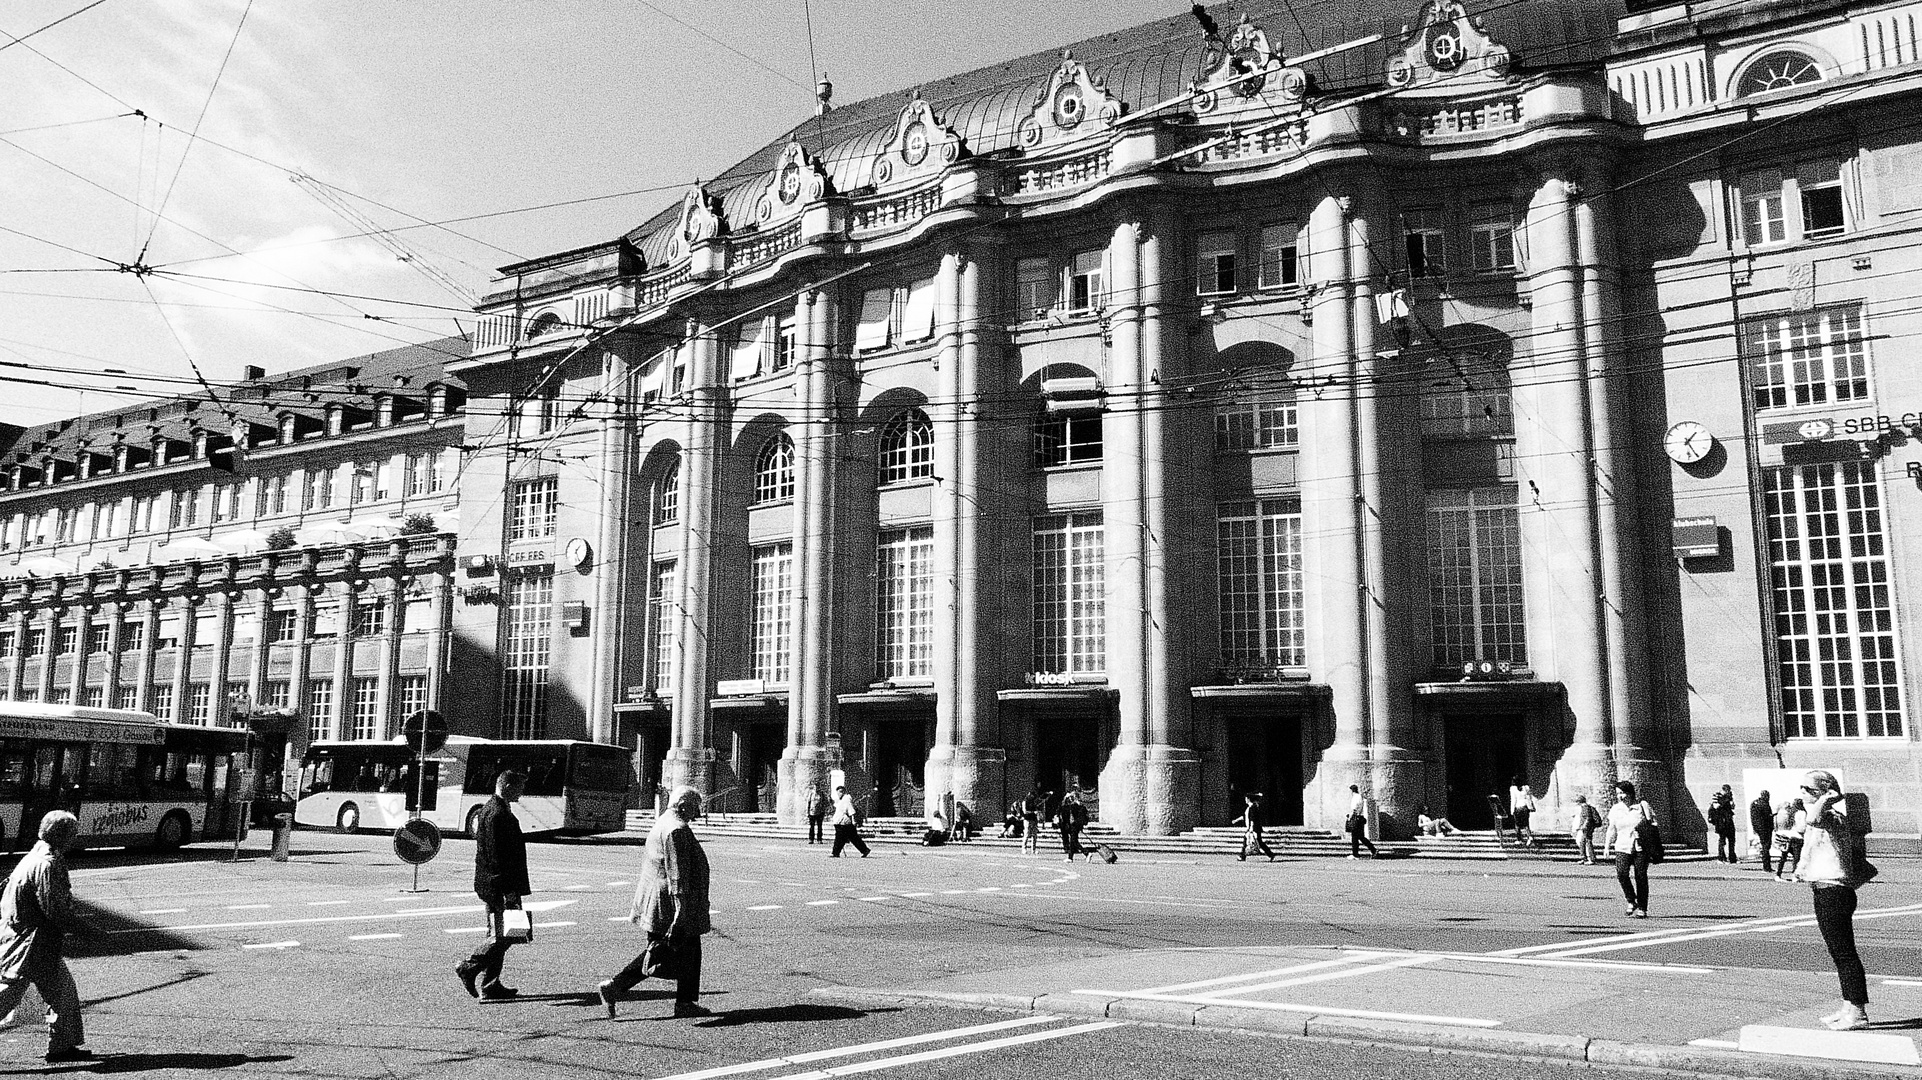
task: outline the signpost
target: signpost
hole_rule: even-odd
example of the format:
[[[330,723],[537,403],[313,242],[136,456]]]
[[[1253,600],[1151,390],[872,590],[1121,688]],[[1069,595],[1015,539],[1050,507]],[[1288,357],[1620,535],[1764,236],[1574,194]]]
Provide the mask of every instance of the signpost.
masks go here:
[[[417,893],[427,891],[419,886],[419,866],[436,858],[441,844],[441,833],[432,822],[422,818],[420,808],[424,802],[425,771],[426,756],[444,747],[448,734],[446,719],[435,710],[420,710],[407,717],[403,724],[403,734],[415,757],[416,776],[414,797],[410,820],[395,832],[394,844],[397,857],[414,866],[413,887],[403,892]]]

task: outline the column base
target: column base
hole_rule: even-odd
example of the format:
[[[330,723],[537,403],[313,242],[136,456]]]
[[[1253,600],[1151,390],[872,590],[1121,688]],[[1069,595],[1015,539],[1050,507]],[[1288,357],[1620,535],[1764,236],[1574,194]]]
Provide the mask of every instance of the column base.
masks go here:
[[[1538,793],[1539,813],[1546,819],[1558,822],[1566,820],[1575,795],[1582,795],[1605,816],[1615,803],[1613,786],[1618,778],[1618,766],[1614,753],[1606,746],[1577,744],[1568,747],[1555,764],[1549,790]],[[1642,785],[1637,781],[1638,793]]]
[[[776,808],[778,821],[784,826],[804,827],[811,787],[818,786],[822,794],[831,801],[833,797],[831,777],[833,771],[843,767],[843,755],[841,749],[815,746],[801,747],[790,746],[784,751],[778,766],[778,789]]]
[[[1615,770],[1619,779],[1631,781],[1636,785],[1638,796],[1651,803],[1665,826],[1675,817],[1671,813],[1670,771],[1666,762],[1647,748],[1635,746],[1621,746],[1614,749]]]
[[[1381,838],[1397,840],[1414,838],[1418,832],[1416,821],[1418,812],[1426,801],[1428,761],[1401,747],[1378,744],[1373,747],[1369,769],[1371,784],[1363,790],[1371,790],[1376,810],[1375,826]]]
[[[679,786],[690,786],[702,794],[704,802],[712,796],[717,755],[712,748],[681,748],[669,748],[663,761],[662,772],[662,786],[669,797]]]
[[[1100,822],[1124,834],[1174,835],[1193,828],[1199,821],[1200,761],[1191,750],[1162,744],[1115,746],[1100,777]]]
[[[1304,825],[1341,833],[1344,829],[1353,793],[1349,790],[1351,786],[1358,787],[1364,793],[1371,793],[1370,766],[1367,749],[1359,745],[1337,745],[1325,751],[1317,764],[1312,782],[1304,793]]]
[[[954,802],[968,806],[977,829],[988,823],[1000,821],[1008,798],[1006,782],[1007,751],[999,747],[976,745],[932,747],[924,769],[927,806],[945,808],[945,796],[952,794]]]

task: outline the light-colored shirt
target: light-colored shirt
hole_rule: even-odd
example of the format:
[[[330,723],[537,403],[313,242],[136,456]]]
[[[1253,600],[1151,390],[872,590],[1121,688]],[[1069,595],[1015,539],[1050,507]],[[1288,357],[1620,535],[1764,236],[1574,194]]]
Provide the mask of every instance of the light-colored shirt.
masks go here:
[[[837,825],[855,825],[857,814],[854,801],[851,795],[844,792],[835,800],[832,824]]]
[[[1510,813],[1524,809],[1532,811],[1536,809],[1535,799],[1528,786],[1521,786],[1511,787],[1510,796]]]
[[[1636,828],[1644,821],[1650,824],[1659,824],[1652,809],[1646,801],[1639,801],[1632,804],[1619,801],[1609,812],[1605,849],[1621,853],[1638,851],[1639,839]]]
[[[1348,816],[1365,815],[1366,805],[1365,797],[1359,792],[1353,792],[1351,796],[1348,812]]]
[[[1857,878],[1857,846],[1860,842],[1848,824],[1845,802],[1839,797],[1826,805],[1818,801],[1806,812],[1797,816],[1805,822],[1805,845],[1797,869],[1798,876],[1812,885],[1853,887],[1861,883]]]
[[[0,981],[13,981],[43,970],[45,965],[61,960],[61,941],[67,933],[89,933],[90,925],[75,912],[65,857],[40,840],[12,871],[0,900]]]

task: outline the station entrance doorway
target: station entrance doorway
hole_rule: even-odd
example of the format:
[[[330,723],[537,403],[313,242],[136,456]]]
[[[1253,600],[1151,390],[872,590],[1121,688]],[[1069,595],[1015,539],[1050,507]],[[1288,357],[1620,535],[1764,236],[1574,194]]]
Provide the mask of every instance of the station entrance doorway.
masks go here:
[[[1505,809],[1510,786],[1516,777],[1527,775],[1527,723],[1524,713],[1456,713],[1443,716],[1446,790],[1447,796],[1446,816],[1457,826],[1464,829],[1493,829],[1497,825],[1489,797],[1496,796]]]
[[[872,719],[868,732],[869,770],[873,787],[871,813],[876,817],[919,816],[925,813],[924,791],[926,762],[929,750],[929,719],[916,715]]]
[[[1073,788],[1086,792],[1098,789],[1102,757],[1102,720],[1093,716],[1037,716],[1033,732],[1035,771],[1034,783],[1049,794],[1049,806],[1053,806],[1064,792]]]
[[[1230,713],[1223,717],[1231,818],[1243,812],[1242,796],[1253,791],[1264,794],[1259,823],[1265,827],[1303,824],[1303,732],[1300,714]]]

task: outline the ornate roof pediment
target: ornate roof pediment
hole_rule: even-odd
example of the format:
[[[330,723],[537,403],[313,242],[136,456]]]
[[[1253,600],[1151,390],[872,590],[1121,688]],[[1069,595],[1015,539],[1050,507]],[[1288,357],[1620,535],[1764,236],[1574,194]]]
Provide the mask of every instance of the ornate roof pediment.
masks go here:
[[[1240,23],[1225,40],[1210,40],[1201,75],[1196,80],[1193,88],[1217,87],[1195,96],[1192,107],[1203,117],[1227,115],[1250,108],[1268,115],[1277,104],[1300,108],[1310,89],[1309,75],[1303,68],[1281,65],[1282,55],[1271,45],[1263,29],[1244,13]],[[1242,76],[1230,85],[1221,85]]]
[[[813,158],[799,142],[791,141],[781,154],[771,174],[768,190],[756,204],[757,225],[765,226],[781,223],[799,216],[803,208],[832,194],[832,183],[817,159]]]
[[[870,181],[877,190],[907,186],[941,172],[969,154],[963,139],[953,128],[944,123],[917,91],[899,116],[893,136],[873,162]]]
[[[1506,78],[1514,57],[1509,49],[1486,35],[1481,18],[1468,15],[1459,0],[1428,0],[1422,7],[1419,23],[1413,30],[1403,25],[1401,51],[1390,56],[1385,77],[1391,87],[1421,93],[1457,93],[1476,90],[1475,77],[1495,80]]]
[[[686,257],[694,244],[727,235],[728,230],[721,202],[698,183],[684,196],[672,247],[673,256],[676,260]]]
[[[1083,64],[1073,58],[1072,51],[1063,50],[1063,59],[1038,97],[1029,115],[1020,121],[1017,131],[1021,148],[1029,153],[1053,144],[1077,141],[1096,134],[1114,124],[1126,111],[1126,103],[1109,93],[1104,83],[1093,79]]]

